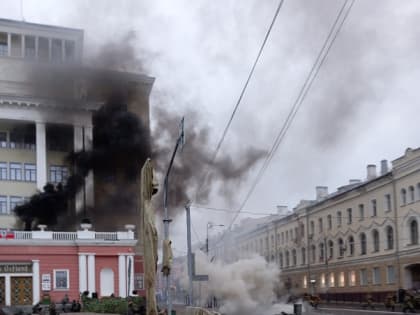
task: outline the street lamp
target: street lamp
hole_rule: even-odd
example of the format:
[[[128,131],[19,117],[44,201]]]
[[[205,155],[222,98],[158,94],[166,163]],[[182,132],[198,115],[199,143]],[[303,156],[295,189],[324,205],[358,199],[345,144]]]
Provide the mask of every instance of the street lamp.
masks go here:
[[[214,224],[210,222],[207,223],[207,228],[206,233],[207,231],[206,238],[206,253],[208,257],[209,251],[209,229],[215,227],[221,227],[225,226],[222,224]]]

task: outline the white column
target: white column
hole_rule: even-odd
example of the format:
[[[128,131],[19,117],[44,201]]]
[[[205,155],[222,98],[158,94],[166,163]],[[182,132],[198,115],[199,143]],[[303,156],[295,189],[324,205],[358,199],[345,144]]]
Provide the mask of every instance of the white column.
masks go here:
[[[95,255],[93,254],[88,254],[88,289],[91,295],[94,292],[96,292],[95,277]]]
[[[128,277],[128,266],[130,261],[131,261],[130,276],[128,280],[129,282],[129,290],[128,295],[132,295],[132,291],[134,290],[134,262],[133,255],[128,255],[127,258],[127,279]]]
[[[34,305],[40,301],[40,271],[39,260],[32,260],[33,265],[32,266],[33,274],[32,278],[33,284],[33,303]]]
[[[63,38],[61,42],[62,48],[61,54],[62,60],[64,63],[66,59],[65,45],[65,41]]]
[[[21,57],[24,58],[25,58],[25,35],[22,34],[21,37]]]
[[[90,171],[89,171],[88,175],[85,180],[86,194],[86,200],[87,206],[92,207],[94,206],[94,178],[92,170]],[[92,148],[92,144],[93,134],[92,127],[84,127],[84,136],[85,150],[91,150]]]
[[[36,165],[37,187],[40,191],[44,187],[47,182],[47,171],[46,148],[46,128],[45,123],[36,122]]]
[[[38,59],[38,55],[39,41],[39,37],[37,36],[35,36],[35,59]]]
[[[6,275],[5,278],[5,305],[7,306],[11,306],[11,282],[10,275]]]
[[[83,149],[83,127],[81,126],[74,126],[74,150],[75,152],[80,151]],[[80,213],[83,209],[83,191],[81,190],[76,194],[75,201],[75,207],[76,213]]]
[[[48,60],[51,61],[52,59],[52,39],[50,38],[48,38]]]
[[[118,260],[118,264],[119,284],[119,296],[122,297],[126,297],[126,274],[125,269],[126,271],[126,262],[125,255],[123,254],[119,254]]]
[[[11,33],[7,33],[8,50],[8,55],[10,58],[11,54],[11,43],[12,45],[11,37]]]
[[[84,254],[80,254],[79,252],[79,292],[83,292],[87,290],[87,272],[86,255]]]

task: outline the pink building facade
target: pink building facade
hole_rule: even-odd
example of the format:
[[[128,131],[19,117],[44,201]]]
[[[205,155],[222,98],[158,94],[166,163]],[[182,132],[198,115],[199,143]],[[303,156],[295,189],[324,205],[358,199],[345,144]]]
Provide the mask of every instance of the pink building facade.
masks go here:
[[[134,237],[133,226],[127,226],[127,231],[119,232],[96,232],[86,229],[75,232],[55,232],[42,230],[38,231],[17,231],[0,234],[0,305],[30,305],[39,302],[44,294],[49,294],[53,301],[58,302],[67,294],[70,300],[79,300],[81,292],[88,291],[96,294],[100,297],[113,295],[125,297],[136,289],[142,289],[142,274],[138,264],[139,258],[134,256],[134,247],[137,242]]]

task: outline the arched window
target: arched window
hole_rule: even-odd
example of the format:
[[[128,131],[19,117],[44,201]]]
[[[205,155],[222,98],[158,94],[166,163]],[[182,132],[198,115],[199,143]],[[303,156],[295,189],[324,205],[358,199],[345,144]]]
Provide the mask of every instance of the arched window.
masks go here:
[[[349,250],[349,255],[352,256],[354,255],[354,240],[353,236],[349,236],[348,240]]]
[[[344,243],[342,238],[339,238],[338,241],[338,247],[339,257],[342,257],[344,254],[345,246],[344,248]]]
[[[313,235],[314,233],[314,228],[315,230],[314,225],[314,221],[311,221],[310,224],[310,234]]]
[[[332,216],[330,215],[327,216],[327,221],[328,229],[331,230],[332,228]]]
[[[380,242],[379,233],[376,229],[372,231],[373,248],[373,250],[374,252],[378,252],[380,248]]]
[[[331,239],[328,243],[329,253],[328,258],[331,259],[333,258],[334,250],[334,244],[332,240]]]
[[[360,247],[361,251],[360,253],[361,255],[365,255],[367,251],[366,236],[364,233],[361,233],[359,237],[360,241]]]
[[[313,245],[311,247],[311,262],[314,263],[315,263],[316,257],[316,247],[317,246]]]
[[[324,255],[324,243],[320,243],[319,246],[319,258],[320,262],[323,262],[325,258]]]
[[[410,236],[411,244],[418,244],[418,224],[417,220],[413,219],[410,224]]]
[[[393,249],[394,247],[394,241],[393,228],[391,226],[387,226],[386,229],[386,235],[387,249]]]
[[[401,190],[401,204],[404,205],[407,203],[407,196],[406,189],[404,188],[402,189]]]
[[[292,260],[293,266],[296,266],[297,264],[297,256],[296,249],[293,249],[292,252]]]
[[[286,267],[289,267],[290,265],[290,258],[289,251],[286,251],[286,255],[285,253],[286,259]]]
[[[337,224],[339,227],[342,223],[342,215],[341,211],[338,211],[337,214]]]
[[[408,191],[409,189],[409,202],[414,202],[415,200],[415,191],[413,186],[409,186]]]
[[[306,249],[304,247],[301,249],[302,263],[303,265],[306,264]]]

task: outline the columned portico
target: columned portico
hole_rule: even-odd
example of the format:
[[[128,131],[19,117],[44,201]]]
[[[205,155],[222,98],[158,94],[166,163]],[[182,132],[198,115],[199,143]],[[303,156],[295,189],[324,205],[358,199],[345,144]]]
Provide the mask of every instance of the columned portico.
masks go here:
[[[46,155],[47,157],[46,144],[46,127],[45,123],[40,122],[36,122],[36,169],[37,189],[42,190],[47,182],[47,160]]]

